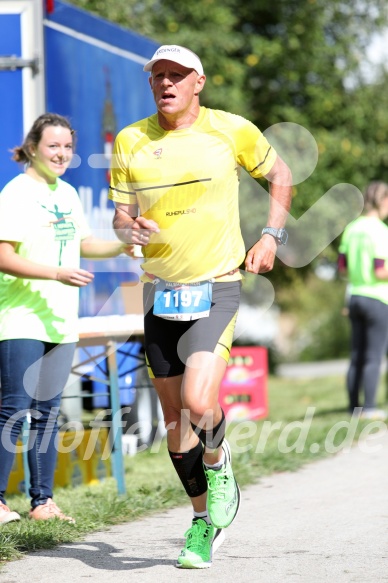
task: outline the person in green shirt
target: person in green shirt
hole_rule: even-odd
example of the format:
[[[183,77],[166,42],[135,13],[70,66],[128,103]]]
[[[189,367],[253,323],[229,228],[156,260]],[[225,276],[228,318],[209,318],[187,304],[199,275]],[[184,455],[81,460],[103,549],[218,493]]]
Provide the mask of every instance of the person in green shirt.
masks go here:
[[[55,518],[74,522],[72,518],[64,514],[53,501],[53,480],[57,457],[56,438],[58,430],[57,419],[62,392],[71,370],[78,334],[78,316],[79,288],[91,284],[94,274],[80,268],[80,257],[97,258],[114,257],[122,253],[132,255],[133,247],[124,243],[94,238],[86,221],[78,194],[72,186],[59,178],[65,173],[73,157],[74,143],[74,131],[66,118],[56,114],[46,113],[37,118],[21,146],[14,149],[14,161],[25,164],[25,171],[14,178],[5,186],[0,196],[0,365],[1,387],[0,430],[0,525],[19,520],[21,516],[6,505],[5,494],[14,459],[17,440],[27,414],[31,417],[28,448],[28,461],[30,473],[31,519],[40,520]]]
[[[387,413],[376,406],[376,398],[382,361],[387,350],[388,334],[388,227],[383,221],[388,217],[388,184],[381,181],[373,181],[367,187],[364,196],[364,211],[360,217],[348,225],[342,236],[339,251],[338,265],[340,274],[346,274],[349,280],[348,294],[349,300],[348,312],[351,324],[351,358],[347,378],[347,387],[349,399],[349,408],[351,413],[360,408],[360,392],[362,388],[365,396],[360,417],[368,419],[386,419]]]

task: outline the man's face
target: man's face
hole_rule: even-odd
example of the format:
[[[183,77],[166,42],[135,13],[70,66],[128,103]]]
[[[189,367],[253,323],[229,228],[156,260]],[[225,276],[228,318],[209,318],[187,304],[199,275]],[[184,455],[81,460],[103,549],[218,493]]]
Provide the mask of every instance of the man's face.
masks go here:
[[[202,90],[205,80],[205,76],[199,76],[195,70],[187,68],[181,65],[168,60],[160,60],[155,63],[152,69],[152,73],[150,79],[150,84],[158,111],[165,115],[176,115],[188,111],[194,103],[197,104],[197,95]]]

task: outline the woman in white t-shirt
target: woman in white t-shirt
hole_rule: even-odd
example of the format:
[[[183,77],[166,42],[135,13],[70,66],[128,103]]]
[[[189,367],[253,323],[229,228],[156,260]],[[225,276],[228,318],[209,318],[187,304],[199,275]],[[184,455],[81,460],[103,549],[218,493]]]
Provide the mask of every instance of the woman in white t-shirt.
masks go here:
[[[15,454],[15,446],[24,420],[28,412],[31,417],[30,442],[28,446],[28,460],[30,473],[31,519],[42,520],[57,517],[74,523],[74,519],[64,514],[53,501],[53,479],[57,459],[56,438],[58,430],[57,419],[62,392],[70,373],[78,335],[77,329],[79,289],[93,281],[93,274],[80,268],[80,257],[95,258],[109,258],[124,253],[132,255],[132,247],[120,242],[97,239],[91,235],[76,190],[60,178],[69,166],[74,152],[74,131],[66,118],[56,114],[46,113],[37,118],[22,145],[14,149],[14,160],[25,164],[25,171],[9,182],[0,195],[0,362],[1,388],[0,431],[0,524],[21,519],[19,514],[8,508],[4,497]]]

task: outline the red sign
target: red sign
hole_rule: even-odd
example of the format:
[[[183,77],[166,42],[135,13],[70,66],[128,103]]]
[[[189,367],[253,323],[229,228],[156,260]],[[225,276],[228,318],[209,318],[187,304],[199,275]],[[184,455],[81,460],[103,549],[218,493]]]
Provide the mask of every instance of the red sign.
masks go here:
[[[219,402],[225,414],[227,421],[248,420],[246,419],[254,420],[265,418],[268,414],[267,391],[268,363],[268,355],[266,347],[237,347],[232,347],[229,362],[220,388],[219,397]]]

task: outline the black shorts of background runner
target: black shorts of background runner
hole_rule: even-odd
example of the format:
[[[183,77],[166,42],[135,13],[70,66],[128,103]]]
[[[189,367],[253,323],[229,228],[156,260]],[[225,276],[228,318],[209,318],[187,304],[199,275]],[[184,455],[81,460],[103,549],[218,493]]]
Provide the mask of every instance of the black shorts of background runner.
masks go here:
[[[184,322],[167,320],[153,315],[153,305],[155,290],[155,286],[149,282],[144,285],[144,321],[145,349],[149,374],[151,378],[162,378],[171,377],[183,374],[187,358],[193,353],[205,351],[219,354],[223,358],[228,361],[240,299],[241,289],[241,281],[232,282],[217,282],[213,284],[213,296],[209,317]]]

